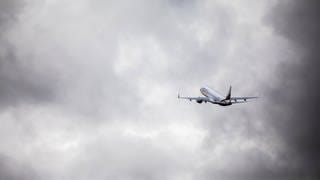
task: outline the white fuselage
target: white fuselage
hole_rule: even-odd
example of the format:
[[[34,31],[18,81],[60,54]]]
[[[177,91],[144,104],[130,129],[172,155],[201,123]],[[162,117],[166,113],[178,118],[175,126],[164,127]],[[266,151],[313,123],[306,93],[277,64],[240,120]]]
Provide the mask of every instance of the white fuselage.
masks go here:
[[[217,101],[221,101],[225,98],[222,95],[206,86],[205,86],[201,88],[200,91],[204,96],[209,98],[210,100]]]
[[[209,98],[211,103],[218,104],[222,106],[228,106],[232,104],[230,100],[225,100],[225,97],[220,94],[214,90],[206,86],[205,86],[201,88],[200,91],[205,97]]]

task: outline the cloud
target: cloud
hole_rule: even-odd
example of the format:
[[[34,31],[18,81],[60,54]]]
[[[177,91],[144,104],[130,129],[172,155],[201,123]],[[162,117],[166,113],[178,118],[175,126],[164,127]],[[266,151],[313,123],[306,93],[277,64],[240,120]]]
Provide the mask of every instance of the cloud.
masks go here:
[[[11,1],[3,0],[5,1],[1,1],[0,5],[1,5],[0,24],[1,26],[3,26],[16,18],[17,12],[18,11],[20,10],[22,3],[22,1],[21,0],[17,0]]]
[[[0,177],[1,179],[14,180],[25,180],[38,179],[39,177],[34,170],[27,165],[25,164],[19,163],[12,159],[12,158],[1,155],[0,158]]]
[[[289,62],[294,60],[289,60],[280,67],[278,74],[280,81],[278,85],[272,90],[270,96],[272,99],[271,104],[277,104],[280,108],[279,112],[271,115],[273,125],[286,145],[286,149],[283,153],[283,158],[292,164],[293,171],[298,172],[297,176],[301,179],[319,179],[319,156],[317,155],[320,149],[319,134],[318,130],[320,125],[318,118],[319,101],[320,97],[318,92],[320,76],[318,69],[320,55],[318,51],[320,39],[320,26],[317,22],[320,16],[319,10],[320,4],[318,1],[310,1],[306,2],[298,1],[288,1],[284,2],[279,2],[270,15],[270,21],[274,28],[275,32],[287,39],[292,44],[293,48],[297,53],[298,59],[294,64]]]
[[[41,88],[38,89],[36,83],[32,80],[28,78],[29,74],[19,63],[15,58],[15,54],[14,50],[6,38],[6,33],[13,25],[18,18],[19,13],[23,7],[23,1],[17,0],[5,0],[0,2],[0,85],[0,107],[2,112],[4,107],[11,105],[16,101],[19,101],[24,98],[27,99],[33,99],[35,94],[29,92],[35,91],[33,93],[40,93],[41,97]],[[2,153],[3,148],[0,153],[0,179],[6,179],[10,180],[25,179],[25,180],[32,179],[37,179],[38,176],[34,170],[28,166],[30,163],[23,163],[16,159],[9,156],[7,156]],[[2,123],[6,123],[4,119],[2,119]],[[12,156],[16,156],[13,153]],[[7,141],[8,139],[4,140]]]
[[[11,29],[15,27],[19,18],[21,11],[23,11],[25,2],[20,0],[8,1],[5,0],[0,2],[0,27],[1,31],[0,38],[0,81],[1,85],[0,90],[0,104],[2,109],[8,106],[18,105],[21,103],[32,103],[43,102],[47,101],[52,98],[54,94],[52,89],[54,88],[52,81],[53,78],[47,76],[43,71],[39,71],[32,62],[32,57],[19,57],[19,51],[12,43],[11,39],[7,37],[8,33]]]
[[[7,5],[4,12],[15,18],[4,18],[0,26],[6,29],[1,35],[1,45],[0,96],[2,109],[0,116],[3,121],[0,152],[4,155],[32,166],[35,172],[48,179],[210,179],[291,179],[300,175],[302,165],[297,168],[290,164],[297,159],[289,160],[295,152],[289,148],[296,145],[291,137],[295,134],[286,130],[284,121],[290,122],[290,114],[298,108],[290,104],[301,99],[298,93],[302,88],[284,95],[284,89],[290,87],[290,83],[301,82],[292,77],[288,86],[286,73],[300,74],[300,68],[293,68],[303,53],[291,44],[300,40],[289,41],[284,38],[286,26],[280,27],[273,16],[267,25],[264,18],[275,2],[246,0],[245,3],[217,1],[111,1],[81,0],[77,1],[29,1],[23,5]],[[263,98],[255,102],[223,108],[209,105],[200,105],[176,100],[176,94],[180,91],[183,95],[198,96],[199,86],[207,84],[224,93],[230,84],[234,87],[233,96],[262,94]],[[280,5],[271,12],[283,11]],[[278,69],[283,64],[287,65],[285,69]],[[287,112],[283,114],[276,110]]]

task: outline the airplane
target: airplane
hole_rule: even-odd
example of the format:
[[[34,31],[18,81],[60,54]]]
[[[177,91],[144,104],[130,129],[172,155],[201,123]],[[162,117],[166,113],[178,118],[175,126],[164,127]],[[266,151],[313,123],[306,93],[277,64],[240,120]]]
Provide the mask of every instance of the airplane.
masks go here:
[[[231,97],[231,91],[232,87],[230,86],[227,96],[225,97],[221,95],[217,92],[207,86],[205,86],[200,89],[201,94],[205,96],[203,97],[181,97],[179,93],[177,98],[182,99],[186,99],[191,101],[194,100],[198,103],[200,104],[203,102],[207,103],[208,102],[212,103],[213,104],[217,104],[221,106],[229,106],[236,103],[242,103],[249,102],[246,100],[250,99],[254,99],[259,97]]]

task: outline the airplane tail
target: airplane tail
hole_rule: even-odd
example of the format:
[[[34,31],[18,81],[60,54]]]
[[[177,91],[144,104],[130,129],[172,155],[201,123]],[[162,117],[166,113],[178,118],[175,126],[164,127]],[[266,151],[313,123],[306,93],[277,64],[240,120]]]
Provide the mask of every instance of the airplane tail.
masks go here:
[[[226,100],[230,100],[231,98],[231,94],[232,86],[230,86],[228,93],[225,99]]]

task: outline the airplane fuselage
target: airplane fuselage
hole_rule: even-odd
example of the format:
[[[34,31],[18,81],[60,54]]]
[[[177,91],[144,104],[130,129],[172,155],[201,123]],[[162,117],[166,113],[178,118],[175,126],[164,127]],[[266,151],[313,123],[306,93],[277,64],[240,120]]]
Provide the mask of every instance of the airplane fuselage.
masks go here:
[[[209,103],[210,102],[214,104],[218,104],[222,106],[227,106],[232,105],[231,101],[229,100],[225,100],[225,98],[217,92],[212,89],[208,87],[205,86],[200,89],[201,94],[205,95],[204,96],[209,98],[210,99]]]

